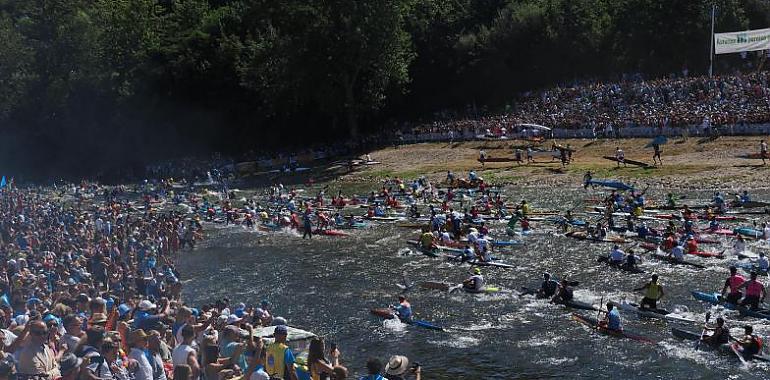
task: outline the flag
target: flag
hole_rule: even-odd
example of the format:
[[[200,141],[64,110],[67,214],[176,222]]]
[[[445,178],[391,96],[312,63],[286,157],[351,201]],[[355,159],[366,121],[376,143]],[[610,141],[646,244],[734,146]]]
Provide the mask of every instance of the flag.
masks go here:
[[[1,188],[5,187],[7,183],[5,175],[4,177],[3,175],[1,180],[0,178],[0,188]]]

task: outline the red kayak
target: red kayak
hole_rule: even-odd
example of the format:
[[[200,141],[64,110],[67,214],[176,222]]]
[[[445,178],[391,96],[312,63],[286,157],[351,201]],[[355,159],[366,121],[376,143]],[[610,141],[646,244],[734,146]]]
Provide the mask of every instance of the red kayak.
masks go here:
[[[650,251],[656,250],[657,249],[657,245],[653,243],[645,242],[646,243],[642,243],[638,246],[641,248]]]
[[[327,230],[318,230],[314,231],[315,234],[331,236],[346,236],[350,235],[347,232],[339,230],[329,229],[325,229]]]
[[[700,251],[697,251],[693,252],[686,252],[686,254],[699,256],[704,257],[722,257],[724,251],[720,252],[714,252]]]
[[[704,233],[720,235],[734,235],[734,234],[733,230],[725,229],[718,229],[714,230],[706,230],[702,232]]]

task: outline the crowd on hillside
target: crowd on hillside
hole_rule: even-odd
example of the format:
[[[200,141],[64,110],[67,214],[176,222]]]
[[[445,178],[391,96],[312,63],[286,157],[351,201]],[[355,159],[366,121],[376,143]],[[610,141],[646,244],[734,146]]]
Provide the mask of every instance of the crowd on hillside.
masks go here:
[[[734,124],[770,123],[770,71],[755,72],[709,77],[705,76],[693,77],[685,76],[645,80],[637,76],[629,77],[622,81],[606,83],[597,82],[557,87],[537,92],[531,92],[521,95],[507,112],[494,116],[442,118],[432,122],[404,128],[404,133],[419,135],[442,133],[450,133],[456,137],[484,134],[489,131],[500,131],[503,127],[512,133],[511,126],[522,123],[532,123],[554,128],[589,128],[601,132],[641,126],[662,128],[691,125],[718,126]]]

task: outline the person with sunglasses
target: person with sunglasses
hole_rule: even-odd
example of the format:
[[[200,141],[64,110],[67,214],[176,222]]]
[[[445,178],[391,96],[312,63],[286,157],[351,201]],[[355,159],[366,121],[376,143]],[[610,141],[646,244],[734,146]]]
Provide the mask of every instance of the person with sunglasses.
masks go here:
[[[28,323],[18,339],[22,342],[24,342],[21,349],[18,353],[18,370],[21,375],[32,376],[47,376],[54,379],[60,375],[58,359],[48,344],[49,339],[49,331],[45,323],[39,319]]]

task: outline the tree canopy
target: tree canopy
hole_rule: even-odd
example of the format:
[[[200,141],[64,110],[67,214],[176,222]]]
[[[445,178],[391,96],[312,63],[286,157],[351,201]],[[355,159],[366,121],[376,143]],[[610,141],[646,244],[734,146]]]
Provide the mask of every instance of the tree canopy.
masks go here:
[[[435,111],[476,106],[499,110],[514,101],[517,93],[586,78],[608,78],[631,72],[659,76],[687,69],[694,73],[705,73],[708,66],[711,5],[717,3],[717,32],[770,26],[770,6],[762,0],[313,0],[284,1],[260,0],[0,0],[0,130],[3,134],[0,155],[3,170],[34,171],[46,175],[91,173],[123,166],[137,166],[159,158],[215,150],[234,153],[350,137],[378,130],[392,121],[430,118]],[[717,72],[732,70],[740,57],[719,57]]]

